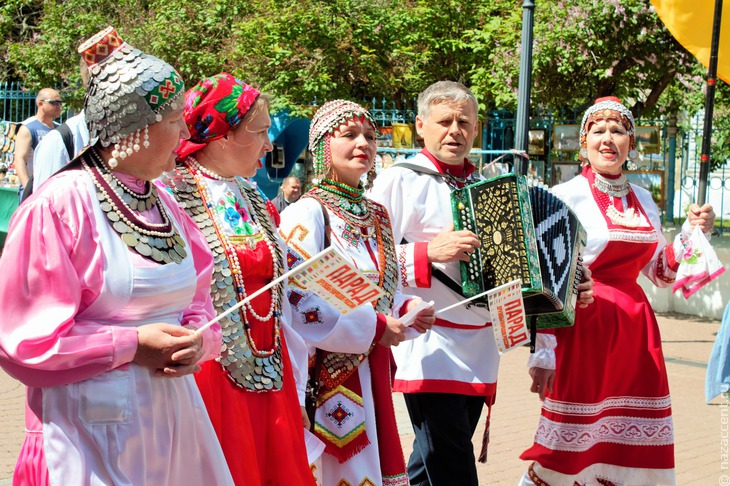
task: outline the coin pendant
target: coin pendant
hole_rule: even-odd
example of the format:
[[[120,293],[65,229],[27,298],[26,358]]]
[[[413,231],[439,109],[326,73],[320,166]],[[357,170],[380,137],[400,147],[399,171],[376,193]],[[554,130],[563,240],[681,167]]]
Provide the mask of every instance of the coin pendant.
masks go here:
[[[120,236],[121,237],[125,244],[130,247],[135,248],[138,243],[138,241],[134,233],[125,233]]]

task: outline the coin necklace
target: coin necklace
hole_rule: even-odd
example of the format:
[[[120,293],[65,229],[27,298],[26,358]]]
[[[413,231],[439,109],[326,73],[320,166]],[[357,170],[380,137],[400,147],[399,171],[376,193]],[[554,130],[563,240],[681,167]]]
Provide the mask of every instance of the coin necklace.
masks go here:
[[[609,179],[591,170],[584,172],[589,181],[596,202],[600,209],[613,224],[630,228],[636,228],[642,225],[644,221],[640,212],[635,209],[639,207],[639,204],[634,193],[630,189],[629,183],[624,175],[615,180]],[[627,210],[623,211],[619,211],[615,206],[614,200],[626,197]]]
[[[629,192],[629,183],[625,175],[621,174],[617,179],[610,179],[598,173],[594,172],[595,179],[594,182],[596,189],[612,197],[621,197],[626,196]]]
[[[261,316],[253,308],[250,302],[244,303],[244,327],[251,351],[256,357],[268,357],[274,354],[280,347],[281,339],[280,306],[283,289],[283,284],[279,283],[270,290],[271,296],[269,309],[266,315]],[[239,300],[244,300],[248,296],[238,257],[236,245],[223,230],[224,224],[213,203],[213,197],[201,171],[197,170],[202,166],[194,159],[188,158],[189,169],[200,191],[201,198],[209,214],[214,222],[213,226],[223,247],[229,263]],[[269,229],[273,224],[269,221],[262,221],[261,210],[266,211],[264,205],[256,212],[254,206],[239,178],[235,178],[235,182],[245,202],[246,209],[263,236],[272,258],[274,279],[281,274],[283,266],[283,259],[276,245],[273,231],[263,231],[267,222]],[[246,313],[261,322],[266,322],[274,318],[274,344],[271,350],[262,350],[258,349],[251,333],[251,328]],[[209,169],[204,173],[214,179],[221,180],[214,176]]]
[[[157,188],[148,182],[148,189],[145,194],[140,195],[121,183],[106,166],[95,148],[86,152],[92,156],[82,157],[82,165],[91,177],[96,189],[97,199],[111,226],[129,248],[145,258],[163,264],[174,262],[180,264],[187,255],[186,244],[171,221],[163,204],[158,204]],[[163,223],[150,223],[141,219],[136,211],[144,211],[157,207],[162,219]],[[136,203],[128,204],[123,196]],[[132,204],[138,209],[133,211]]]

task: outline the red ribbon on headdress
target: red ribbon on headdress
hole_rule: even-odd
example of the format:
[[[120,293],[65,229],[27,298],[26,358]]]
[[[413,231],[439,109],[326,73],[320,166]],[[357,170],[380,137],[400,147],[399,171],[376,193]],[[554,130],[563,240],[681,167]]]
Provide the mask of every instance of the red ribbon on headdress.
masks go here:
[[[184,159],[189,155],[205,147],[209,142],[222,137],[239,125],[260,94],[258,90],[237,79],[230,74],[225,72],[202,80],[185,94],[184,118],[190,133],[190,138],[181,142],[181,146],[177,149],[178,159]]]

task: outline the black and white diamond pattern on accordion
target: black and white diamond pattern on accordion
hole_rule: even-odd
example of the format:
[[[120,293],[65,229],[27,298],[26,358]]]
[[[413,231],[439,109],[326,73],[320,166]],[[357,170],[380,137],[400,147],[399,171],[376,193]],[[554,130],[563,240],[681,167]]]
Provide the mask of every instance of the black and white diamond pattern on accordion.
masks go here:
[[[570,228],[570,220],[567,208],[563,208],[555,214],[541,222],[535,227],[538,245],[541,256],[547,263],[546,267],[551,289],[563,289],[570,277],[571,264],[569,242],[568,236],[576,230]]]

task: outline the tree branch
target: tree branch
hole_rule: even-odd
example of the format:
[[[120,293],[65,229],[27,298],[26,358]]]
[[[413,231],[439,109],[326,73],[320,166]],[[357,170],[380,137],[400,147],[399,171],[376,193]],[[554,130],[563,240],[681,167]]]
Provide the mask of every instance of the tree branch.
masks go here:
[[[631,109],[632,113],[636,119],[638,118],[644,109],[653,107],[657,103],[658,99],[674,78],[677,73],[676,69],[670,69],[658,80],[653,85],[650,92],[645,101],[637,101]]]

